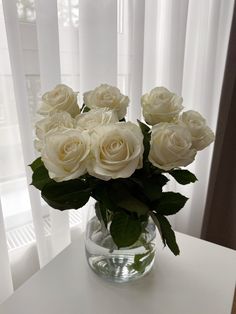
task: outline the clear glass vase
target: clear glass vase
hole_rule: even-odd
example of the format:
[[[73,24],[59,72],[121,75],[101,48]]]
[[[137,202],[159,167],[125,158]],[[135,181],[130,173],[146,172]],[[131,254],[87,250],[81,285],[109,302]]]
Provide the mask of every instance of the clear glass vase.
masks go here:
[[[87,260],[89,265],[96,274],[110,281],[117,282],[125,282],[143,277],[145,275],[150,271],[153,265],[155,257],[156,239],[156,226],[150,221],[146,224],[140,237],[132,246],[118,249],[113,241],[109,231],[109,225],[107,229],[103,226],[101,224],[97,217],[98,216],[93,216],[87,223],[85,238],[85,245]]]

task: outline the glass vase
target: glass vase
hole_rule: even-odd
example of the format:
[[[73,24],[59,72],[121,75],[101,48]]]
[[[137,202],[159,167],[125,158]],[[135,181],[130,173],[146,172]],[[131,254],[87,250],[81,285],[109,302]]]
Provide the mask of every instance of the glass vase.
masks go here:
[[[85,237],[85,245],[87,261],[92,270],[101,277],[114,282],[126,282],[140,278],[149,273],[153,265],[155,257],[156,241],[156,226],[150,221],[143,226],[143,231],[138,240],[131,246],[118,249],[111,236],[109,230],[109,224],[106,229],[101,223],[95,215],[87,222]]]

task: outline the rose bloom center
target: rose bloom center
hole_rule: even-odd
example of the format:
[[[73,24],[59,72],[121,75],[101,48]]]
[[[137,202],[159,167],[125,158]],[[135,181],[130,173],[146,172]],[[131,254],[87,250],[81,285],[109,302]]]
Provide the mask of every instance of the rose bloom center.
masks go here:
[[[101,154],[100,156],[102,160],[106,160],[108,159],[116,161],[125,159],[127,156],[127,151],[128,149],[126,144],[123,138],[115,138],[108,142],[103,143],[102,147],[101,148]]]
[[[172,134],[171,139],[172,143],[176,146],[179,147],[184,147],[185,145],[185,140],[179,136],[176,136],[176,134]]]
[[[80,145],[82,144],[80,140],[79,139],[73,140],[75,139],[70,139],[72,140],[68,142],[63,145],[60,150],[60,156],[62,160],[65,159],[65,158],[67,155],[72,153],[78,151]]]

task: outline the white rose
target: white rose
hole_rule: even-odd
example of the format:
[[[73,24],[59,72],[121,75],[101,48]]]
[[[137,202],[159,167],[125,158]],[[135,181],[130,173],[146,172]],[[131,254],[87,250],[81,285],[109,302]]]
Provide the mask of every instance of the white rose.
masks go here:
[[[126,96],[120,93],[120,90],[116,87],[111,86],[106,84],[103,84],[91,91],[84,93],[84,101],[85,105],[91,109],[96,108],[102,108],[104,107],[115,110],[117,112],[118,118],[120,121],[126,115],[128,103],[129,103],[129,98]]]
[[[81,112],[77,103],[77,93],[75,92],[69,87],[65,85],[61,84],[58,84],[54,89],[50,91],[45,93],[42,97],[41,107],[39,108],[38,113],[42,115],[47,115],[50,113],[60,112],[65,111],[69,113],[73,118]]]
[[[196,149],[192,148],[192,144],[191,135],[187,128],[182,126],[171,123],[161,123],[156,125],[152,128],[149,157],[150,162],[155,166],[159,168],[163,169],[167,171],[173,168],[182,166],[186,166],[194,161],[196,153]]]
[[[44,146],[42,152],[42,160],[46,168],[48,169],[50,178],[51,178],[58,182],[65,181],[77,178],[82,175],[86,173],[86,168],[87,160],[90,150],[90,139],[89,135],[85,132],[80,130],[68,129],[47,133],[44,140]]]
[[[206,120],[196,111],[190,110],[185,112],[179,117],[178,122],[179,123],[186,126],[189,130],[192,136],[192,145],[197,151],[202,150],[212,143],[214,140],[214,134],[212,130],[206,125]]]
[[[137,168],[141,168],[144,148],[143,147],[143,136],[139,127],[133,123],[129,122],[125,123],[122,122],[114,124],[110,124],[97,127],[92,134],[91,139],[91,152],[92,154],[88,168],[89,175],[105,180],[121,178],[126,178],[132,175]]]
[[[160,122],[171,122],[177,117],[179,113],[183,108],[182,104],[183,100],[182,98],[171,92],[167,89],[163,87],[157,87],[152,89],[150,93],[144,94],[141,98],[141,103],[143,110],[143,115],[146,122],[150,125],[154,125]]]
[[[71,129],[69,128],[74,128],[75,124],[75,120],[71,117],[69,113],[65,112],[62,112],[58,113],[52,114],[45,118],[38,121],[35,126],[36,128],[36,135],[38,139],[36,140],[35,141],[35,148],[39,151],[41,151],[43,146],[43,141],[45,136],[49,131],[54,130],[61,130],[66,128]]]
[[[78,127],[87,130],[91,131],[92,130],[96,127],[100,125],[108,124],[117,122],[119,121],[116,112],[113,110],[109,110],[106,108],[101,108],[97,109],[92,109],[88,112],[80,114],[75,118]]]

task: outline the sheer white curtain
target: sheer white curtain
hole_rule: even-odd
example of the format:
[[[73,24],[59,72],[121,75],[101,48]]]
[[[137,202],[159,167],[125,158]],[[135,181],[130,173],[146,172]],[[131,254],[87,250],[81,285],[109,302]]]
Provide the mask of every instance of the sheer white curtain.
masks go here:
[[[13,151],[13,160],[22,159],[20,176],[25,180],[26,193],[33,221],[40,265],[44,265],[66,246],[70,243],[70,229],[68,212],[61,213],[48,208],[51,221],[51,237],[47,239],[44,222],[45,206],[40,199],[38,192],[29,186],[31,173],[28,166],[35,157],[33,146],[33,124],[36,118],[36,105],[38,96],[60,82],[68,84],[74,89],[82,93],[102,83],[118,85],[121,90],[130,97],[129,119],[135,120],[141,117],[140,96],[156,86],[165,86],[183,97],[185,108],[199,110],[207,119],[211,128],[215,128],[232,16],[234,0],[223,1],[217,0],[129,0],[57,0],[24,0],[2,0],[3,7],[0,11],[0,33],[5,44],[0,47],[2,59],[0,72],[1,78],[0,92],[6,99],[0,104],[0,131],[6,141],[6,132],[13,132],[12,125],[19,131],[18,147],[19,146],[18,158],[15,159],[14,141],[0,145],[0,158],[5,158],[4,153],[8,143]],[[177,190],[190,197],[188,203],[182,211],[171,220],[175,229],[196,236],[200,236],[212,151],[211,147],[197,156],[197,161],[188,168],[197,174],[199,181],[193,186],[183,187],[172,184],[167,188]],[[7,208],[14,191],[6,197],[3,187],[0,192],[3,205],[0,209],[0,259],[3,266],[0,270],[0,302],[6,298],[13,290],[4,226],[9,223],[6,217]],[[7,79],[13,79],[15,101],[10,102],[15,106],[15,123],[10,122],[1,130],[1,112],[4,118],[10,91],[5,85]],[[4,186],[6,179],[14,186],[17,176],[3,176],[12,170],[12,164],[0,176]],[[21,23],[21,17],[24,13],[30,23]]]
[[[191,0],[176,1],[168,0],[166,1],[146,1],[145,23],[144,65],[143,90],[148,90],[155,86],[164,86],[183,96],[185,109],[199,110],[207,119],[210,126],[215,130],[224,69],[225,59],[233,9],[234,1],[226,1],[215,0],[209,1],[201,0],[197,1]],[[212,152],[212,146],[198,154],[195,161],[189,168],[198,177],[198,183],[185,187],[174,184],[169,185],[170,190],[175,188],[190,198],[183,210],[178,213],[172,220],[175,229],[196,236],[200,236],[202,221],[204,210]]]

